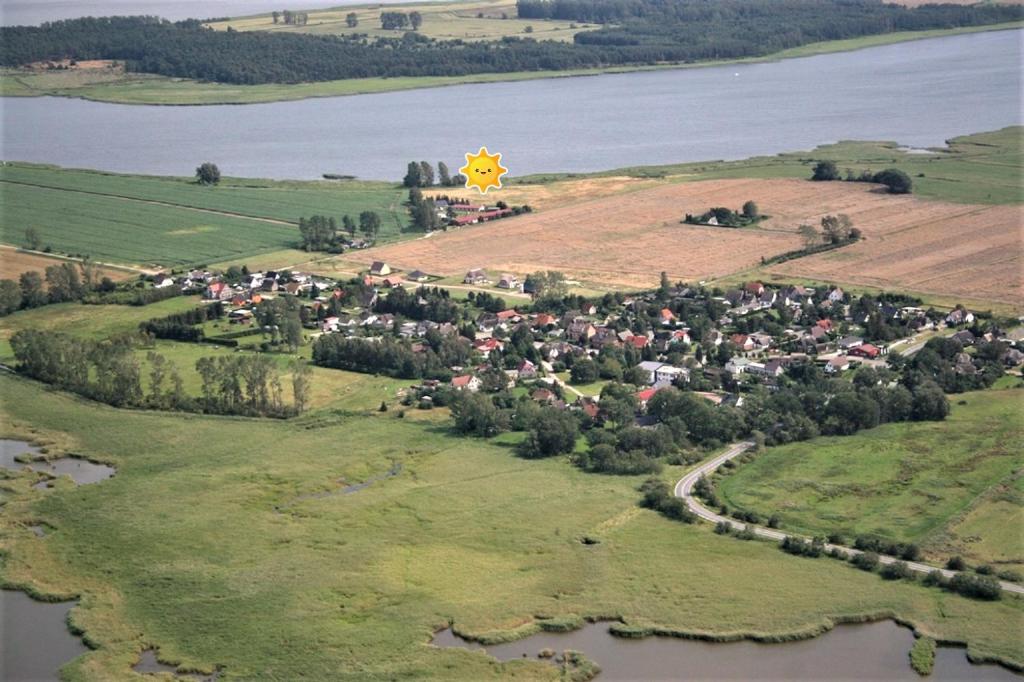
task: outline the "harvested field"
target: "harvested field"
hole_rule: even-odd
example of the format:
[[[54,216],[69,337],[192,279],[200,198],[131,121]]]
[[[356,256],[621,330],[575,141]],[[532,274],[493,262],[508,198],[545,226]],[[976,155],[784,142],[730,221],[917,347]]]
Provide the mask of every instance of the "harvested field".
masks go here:
[[[1017,206],[976,206],[889,195],[872,185],[841,182],[821,183],[792,179],[722,179],[671,184],[590,199],[587,191],[577,201],[552,209],[376,249],[343,260],[353,268],[364,268],[373,260],[385,260],[395,267],[454,275],[475,267],[522,274],[541,269],[558,269],[575,278],[608,286],[652,286],[664,269],[671,278],[692,281],[721,277],[757,265],[761,259],[802,246],[794,230],[802,223],[818,225],[823,215],[847,213],[866,238],[862,243],[833,252],[772,266],[772,274],[1007,302],[1021,300],[1021,209]],[[683,213],[700,213],[713,206],[739,207],[750,198],[771,218],[755,227],[741,230],[681,225]],[[516,189],[528,196],[530,188]]]
[[[878,220],[864,223],[867,240],[850,247],[773,266],[769,270],[773,275],[835,281],[887,289],[1013,304],[1019,306],[1024,297],[1024,283],[1022,279],[1022,211],[1018,206],[998,206],[986,207],[919,203],[905,215],[879,216]],[[946,209],[937,215],[936,206]]]
[[[69,259],[28,252],[10,246],[0,245],[0,279],[8,279],[17,280],[21,273],[34,270],[43,273],[47,267],[69,261]],[[99,277],[108,277],[115,281],[124,280],[138,275],[126,269],[118,269],[99,267]]]

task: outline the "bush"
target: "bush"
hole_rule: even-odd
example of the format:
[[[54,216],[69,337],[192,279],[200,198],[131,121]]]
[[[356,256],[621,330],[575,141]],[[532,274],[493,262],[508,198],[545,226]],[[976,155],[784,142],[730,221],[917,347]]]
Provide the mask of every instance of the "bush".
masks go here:
[[[837,533],[833,533],[828,535],[828,543],[836,545],[845,545],[846,541],[845,537],[841,534]]]
[[[922,581],[923,584],[927,586],[932,586],[947,587],[947,579],[941,571],[937,570],[933,570],[926,575]]]
[[[877,567],[879,563],[879,558],[877,554],[873,552],[862,552],[857,554],[851,559],[851,563],[856,567],[862,570],[870,572],[874,571]]]
[[[1020,573],[1016,571],[1012,570],[1006,570],[998,572],[997,576],[1002,580],[1013,582],[1024,582],[1024,576]]]
[[[731,523],[727,521],[719,521],[716,525],[714,531],[716,534],[725,535],[730,534],[734,528]]]
[[[904,561],[897,561],[884,565],[879,572],[883,579],[889,580],[914,579],[914,573]]]
[[[966,562],[959,556],[954,556],[949,559],[946,563],[946,568],[950,570],[961,571],[967,568]]]
[[[747,540],[747,541],[755,539],[756,535],[752,527],[748,525],[741,531],[736,535],[737,538],[743,540]]]
[[[949,581],[949,589],[966,597],[984,600],[999,600],[1002,595],[1002,591],[997,580],[991,576],[973,575],[966,573],[958,573]]]
[[[980,565],[975,570],[979,575],[983,575],[987,576],[992,575],[996,572],[993,567],[989,565]]]
[[[840,179],[840,174],[836,164],[832,161],[819,161],[814,167],[811,179],[817,181],[832,181]]]
[[[798,556],[802,556],[810,558],[818,558],[824,553],[824,542],[822,538],[815,538],[810,541],[798,538],[786,536],[780,544],[780,549],[788,553]]]
[[[682,499],[674,497],[669,484],[654,478],[646,480],[640,489],[643,495],[640,505],[658,512],[669,518],[687,523],[696,522],[697,516],[689,510]]]
[[[904,172],[895,168],[891,168],[879,172],[874,175],[873,181],[887,186],[889,193],[898,194],[903,194],[910,193],[912,189],[912,179]]]
[[[781,524],[781,520],[777,514],[772,514],[769,518],[766,525],[770,528],[775,529],[779,528]]]

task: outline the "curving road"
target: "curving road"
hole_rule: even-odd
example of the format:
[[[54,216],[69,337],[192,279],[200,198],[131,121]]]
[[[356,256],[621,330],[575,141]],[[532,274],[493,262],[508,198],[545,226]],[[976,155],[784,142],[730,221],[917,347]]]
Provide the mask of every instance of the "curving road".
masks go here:
[[[733,519],[720,515],[704,506],[700,500],[693,495],[693,490],[698,480],[703,476],[709,476],[725,462],[739,456],[756,444],[751,441],[741,441],[730,446],[728,450],[703,462],[685,475],[677,483],[674,490],[675,496],[683,499],[689,509],[702,519],[711,523],[728,522],[736,526],[746,525],[759,537],[779,541],[788,536],[805,539],[811,539],[804,536],[750,524],[744,524]],[[921,563],[906,561],[906,565],[913,571],[926,574],[938,569],[948,579],[958,572]],[[1004,591],[1024,595],[1024,586],[1004,581],[998,581]],[[841,550],[851,556],[863,553],[859,550],[848,547],[826,543],[824,547],[826,552],[834,548]],[[879,559],[880,564],[892,564],[900,559],[880,554]]]

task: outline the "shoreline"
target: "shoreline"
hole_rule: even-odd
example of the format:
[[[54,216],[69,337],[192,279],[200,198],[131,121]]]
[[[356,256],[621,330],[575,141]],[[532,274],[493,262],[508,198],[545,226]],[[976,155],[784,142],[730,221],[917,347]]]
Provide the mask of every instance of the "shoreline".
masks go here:
[[[641,65],[558,71],[541,71],[475,74],[466,76],[375,78],[289,84],[267,84],[248,86],[187,80],[148,74],[126,74],[126,80],[109,83],[99,83],[67,88],[55,87],[36,90],[17,79],[25,75],[38,75],[34,72],[14,70],[0,71],[0,97],[63,97],[101,103],[143,106],[198,106],[262,104],[332,97],[375,94],[452,86],[594,76],[612,74],[691,69],[779,62],[785,60],[856,51],[902,43],[978,33],[1024,29],[1024,21],[980,26],[887,33],[842,40],[813,43],[759,57],[680,64]]]

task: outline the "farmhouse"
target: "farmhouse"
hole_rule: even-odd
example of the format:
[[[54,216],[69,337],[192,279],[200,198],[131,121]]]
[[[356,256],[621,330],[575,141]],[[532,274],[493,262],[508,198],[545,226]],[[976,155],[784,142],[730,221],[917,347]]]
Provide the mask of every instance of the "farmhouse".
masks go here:
[[[427,281],[430,275],[418,269],[414,270],[408,274],[407,279],[414,282],[421,283]]]
[[[463,281],[467,284],[475,284],[475,285],[487,283],[489,280],[486,271],[481,268],[476,268],[468,271],[466,274]]]
[[[481,384],[481,380],[477,377],[473,375],[463,375],[454,377],[451,380],[451,384],[452,388],[462,391],[477,392],[480,388]]]
[[[373,276],[380,276],[389,275],[392,271],[391,267],[387,263],[380,261],[376,261],[372,263],[369,273]]]
[[[504,273],[499,280],[497,287],[505,289],[517,289],[521,288],[521,284],[515,275]]]

